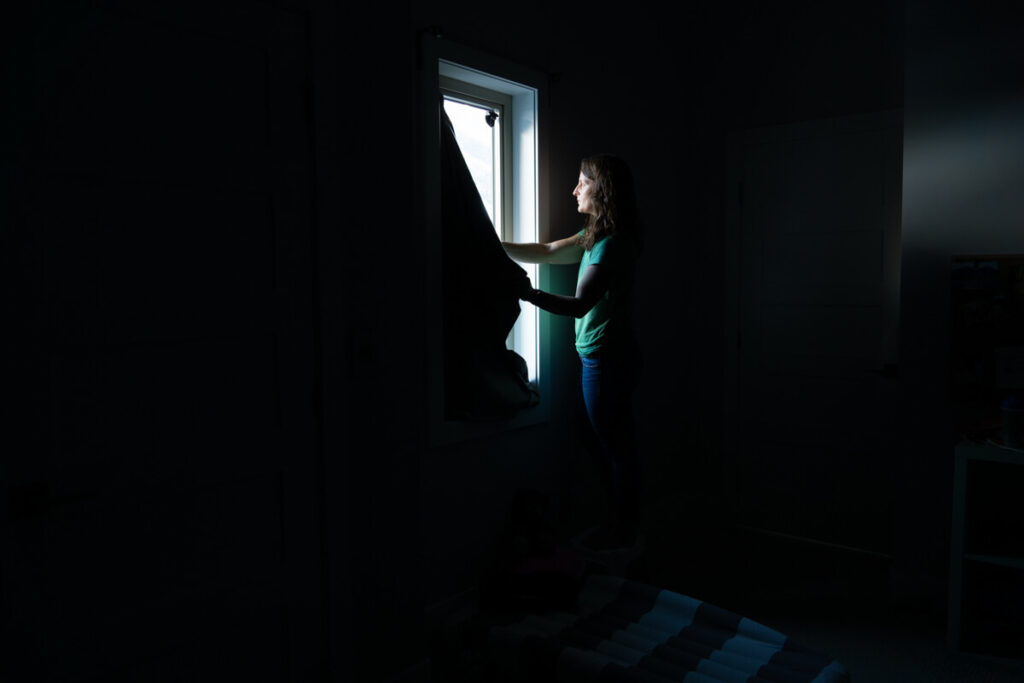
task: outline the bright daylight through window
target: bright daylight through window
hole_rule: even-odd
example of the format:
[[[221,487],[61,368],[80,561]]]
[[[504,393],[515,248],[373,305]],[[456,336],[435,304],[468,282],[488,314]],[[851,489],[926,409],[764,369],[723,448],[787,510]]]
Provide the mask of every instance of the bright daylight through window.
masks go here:
[[[457,141],[478,190],[499,237],[503,236],[502,226],[501,159],[501,133],[502,121],[501,112],[484,105],[465,103],[450,97],[444,97],[445,110],[453,125]]]

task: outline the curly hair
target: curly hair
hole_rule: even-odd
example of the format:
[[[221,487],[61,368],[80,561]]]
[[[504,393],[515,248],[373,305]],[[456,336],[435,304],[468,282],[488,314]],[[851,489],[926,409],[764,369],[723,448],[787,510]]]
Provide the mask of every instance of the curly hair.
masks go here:
[[[633,176],[627,164],[619,158],[608,154],[599,154],[581,160],[580,172],[594,183],[593,198],[596,208],[595,214],[589,216],[584,228],[585,232],[578,242],[588,252],[597,241],[607,236],[616,235],[629,235],[640,247],[642,240]]]

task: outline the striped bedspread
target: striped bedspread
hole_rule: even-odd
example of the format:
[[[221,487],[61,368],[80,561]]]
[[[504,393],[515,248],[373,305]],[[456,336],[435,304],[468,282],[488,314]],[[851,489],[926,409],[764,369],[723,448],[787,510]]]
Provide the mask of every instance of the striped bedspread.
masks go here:
[[[847,672],[840,663],[795,645],[782,634],[753,621],[698,600],[641,583],[608,576],[591,576],[581,589],[576,611],[531,615],[513,624],[491,627],[487,638],[489,657],[495,668],[511,681],[554,681],[570,683],[593,681],[710,683],[715,682],[757,683],[764,682],[819,683],[849,681]]]

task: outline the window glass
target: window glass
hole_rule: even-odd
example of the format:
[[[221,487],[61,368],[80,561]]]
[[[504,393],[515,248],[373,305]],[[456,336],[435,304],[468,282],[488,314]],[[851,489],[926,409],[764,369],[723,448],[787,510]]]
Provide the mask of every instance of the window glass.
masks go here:
[[[490,116],[495,109],[489,107],[457,101],[445,96],[444,101],[445,110],[453,125],[455,136],[487,211],[499,237],[503,236],[500,190],[500,116]]]

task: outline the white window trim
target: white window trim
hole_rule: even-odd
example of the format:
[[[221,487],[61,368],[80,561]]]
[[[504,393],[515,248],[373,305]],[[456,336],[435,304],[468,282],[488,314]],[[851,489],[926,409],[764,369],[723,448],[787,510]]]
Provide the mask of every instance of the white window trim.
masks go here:
[[[511,96],[513,113],[504,127],[513,138],[511,165],[513,169],[533,168],[531,173],[511,173],[511,235],[514,241],[549,241],[546,153],[542,126],[547,80],[543,73],[441,39],[425,36],[421,45],[420,74],[420,123],[419,214],[423,221],[425,243],[426,313],[427,322],[426,363],[428,391],[427,430],[430,445],[437,446],[495,434],[548,421],[550,413],[550,334],[548,316],[533,316],[534,326],[518,324],[516,334],[533,336],[537,347],[537,384],[540,394],[540,404],[507,420],[488,422],[452,421],[444,420],[444,388],[442,306],[442,256],[440,214],[439,96],[441,75]],[[534,285],[548,289],[548,267],[539,267],[534,276]]]

